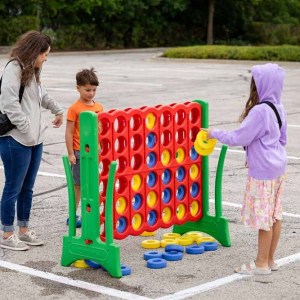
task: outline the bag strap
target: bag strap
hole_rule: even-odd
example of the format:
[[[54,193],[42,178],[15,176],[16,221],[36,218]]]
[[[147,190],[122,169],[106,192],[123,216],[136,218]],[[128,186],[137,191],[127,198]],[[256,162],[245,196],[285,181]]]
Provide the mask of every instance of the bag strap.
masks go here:
[[[21,85],[19,91],[19,102],[21,103],[22,98],[24,93],[25,87],[24,85]],[[12,59],[10,60],[9,60],[5,67],[5,69],[7,65],[11,62],[15,60],[17,60],[18,61],[21,68],[22,70],[23,68],[23,67],[20,62],[16,59]],[[1,93],[2,78],[2,76],[0,79],[0,95]]]
[[[280,130],[282,126],[282,122],[278,112],[275,106],[272,102],[268,101],[264,101],[258,104],[262,104],[264,103],[271,107],[275,114],[276,115]]]

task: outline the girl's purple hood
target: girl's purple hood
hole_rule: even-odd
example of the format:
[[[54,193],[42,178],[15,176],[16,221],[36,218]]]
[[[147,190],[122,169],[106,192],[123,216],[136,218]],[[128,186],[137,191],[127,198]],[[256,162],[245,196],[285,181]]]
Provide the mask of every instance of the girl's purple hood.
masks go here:
[[[257,179],[264,180],[272,180],[284,174],[286,169],[287,159],[286,152],[284,148],[287,140],[287,123],[285,110],[281,102],[281,95],[283,87],[284,75],[284,70],[276,64],[269,63],[262,65],[257,65],[252,68],[252,73],[257,89],[260,102],[265,101],[269,101],[274,104],[280,116],[282,123],[282,127],[280,128],[274,111],[267,104],[255,105],[244,120],[239,128],[231,131],[227,131],[215,129],[211,131],[211,137],[216,138],[223,143],[232,146],[243,146],[247,148],[248,175]]]
[[[285,74],[283,69],[276,64],[272,63],[268,63],[263,65],[256,65],[252,67],[252,75],[254,79],[256,85],[260,103],[267,100],[275,104],[281,104],[281,95],[283,87],[284,78]]]

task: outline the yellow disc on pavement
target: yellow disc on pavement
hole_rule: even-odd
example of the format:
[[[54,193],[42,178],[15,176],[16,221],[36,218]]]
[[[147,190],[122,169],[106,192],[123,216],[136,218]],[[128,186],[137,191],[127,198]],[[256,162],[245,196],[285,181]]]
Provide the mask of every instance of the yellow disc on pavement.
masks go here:
[[[141,246],[146,249],[153,249],[160,248],[160,241],[158,240],[144,240],[143,242],[142,240]]]
[[[168,245],[173,244],[177,244],[177,242],[173,239],[162,239],[161,242],[161,247],[163,247],[163,248],[167,246]]]
[[[204,242],[214,242],[215,240],[214,238],[210,237],[205,237],[201,236],[203,237],[199,237],[196,239],[196,243],[199,244],[203,243]]]
[[[190,231],[192,232],[188,232],[183,235],[184,236],[188,236],[192,237],[194,242],[196,242],[198,238],[202,237],[202,234],[199,232],[194,232]]]
[[[182,236],[175,239],[175,241],[180,245],[185,246],[193,244],[193,238],[189,236]]]
[[[164,234],[163,235],[163,239],[173,239],[173,240],[181,236],[179,233],[166,233]]]
[[[79,268],[89,268],[89,267],[85,262],[84,260],[78,260],[74,262],[73,265],[74,267]]]
[[[145,231],[139,235],[145,237],[152,236],[153,236],[157,233],[155,231],[151,232]]]

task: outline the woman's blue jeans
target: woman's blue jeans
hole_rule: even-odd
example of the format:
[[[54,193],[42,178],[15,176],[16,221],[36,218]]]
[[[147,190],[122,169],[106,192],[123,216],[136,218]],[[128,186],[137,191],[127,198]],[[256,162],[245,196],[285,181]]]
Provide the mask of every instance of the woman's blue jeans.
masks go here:
[[[15,206],[17,202],[17,225],[23,227],[28,227],[32,202],[33,192],[33,188],[42,157],[43,145],[42,143],[35,146],[25,146],[19,143],[10,136],[0,137],[0,154],[4,167],[5,181],[1,201],[1,216],[2,230],[5,232],[14,232]]]

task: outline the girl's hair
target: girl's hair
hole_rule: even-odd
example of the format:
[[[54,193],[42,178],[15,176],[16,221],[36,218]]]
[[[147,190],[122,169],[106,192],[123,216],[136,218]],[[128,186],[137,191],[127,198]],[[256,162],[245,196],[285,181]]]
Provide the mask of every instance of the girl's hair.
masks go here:
[[[255,82],[252,76],[251,80],[250,89],[250,93],[249,98],[246,103],[244,110],[240,116],[238,121],[241,122],[246,118],[249,112],[253,107],[259,103],[259,99]]]
[[[96,73],[95,69],[92,67],[89,69],[84,69],[77,73],[76,76],[76,84],[79,86],[83,86],[87,84],[97,86],[99,85],[99,82]]]
[[[24,85],[28,85],[32,79],[35,74],[37,82],[40,82],[40,76],[41,68],[35,68],[35,62],[38,56],[39,55],[47,51],[51,45],[51,38],[43,33],[36,31],[29,31],[22,35],[21,35],[12,49],[10,55],[10,57],[18,60],[23,66],[21,78],[21,83]]]

